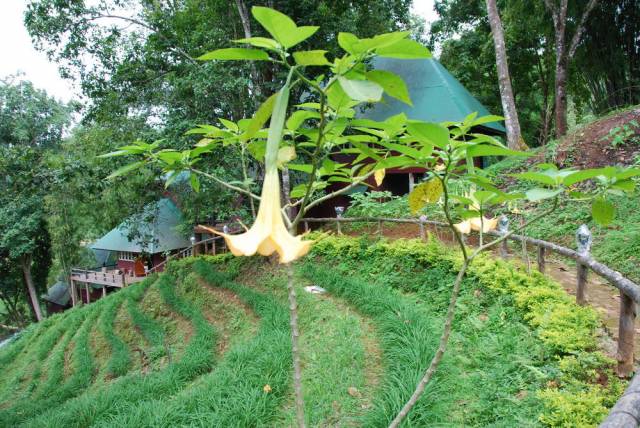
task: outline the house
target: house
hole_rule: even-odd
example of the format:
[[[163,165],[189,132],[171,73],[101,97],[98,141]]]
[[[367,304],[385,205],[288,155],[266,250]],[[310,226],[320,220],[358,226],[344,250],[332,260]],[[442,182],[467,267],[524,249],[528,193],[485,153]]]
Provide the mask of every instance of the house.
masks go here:
[[[410,119],[430,122],[461,121],[474,111],[480,116],[490,115],[489,111],[452,75],[435,59],[424,59],[410,60],[387,58],[376,58],[373,63],[373,68],[392,72],[402,77],[407,86],[413,105],[408,105],[398,100],[385,95],[383,100],[370,108],[366,108],[359,113],[358,117],[379,121],[398,114],[403,113]],[[427,170],[420,168],[403,169],[394,168],[387,170],[385,178],[381,186],[376,186],[372,177],[367,183],[372,189],[389,191],[395,195],[403,195],[412,190],[413,184],[419,181]],[[350,198],[346,195],[339,196],[316,208],[308,216],[313,217],[335,217],[335,206],[349,206]],[[507,132],[501,123],[493,122],[478,126],[474,131],[495,136],[504,136]],[[345,183],[335,183],[326,190],[334,191],[344,187]],[[341,155],[334,158],[340,162],[349,162],[349,156]],[[358,187],[358,191],[366,191],[366,186]],[[477,166],[482,166],[480,158]]]
[[[48,289],[46,294],[41,296],[46,303],[47,313],[50,314],[61,312],[71,307],[71,297],[69,287],[64,281],[60,280]]]
[[[109,289],[120,288],[141,281],[151,272],[162,271],[167,258],[175,254],[190,255],[195,241],[179,229],[183,222],[182,212],[170,198],[164,198],[145,207],[143,211],[129,218],[96,241],[89,247],[95,252],[97,261],[102,261],[102,264],[92,269],[73,269],[70,280],[71,284],[70,294],[73,304],[80,300],[87,303],[107,294]],[[114,260],[114,264],[108,263],[110,259]]]

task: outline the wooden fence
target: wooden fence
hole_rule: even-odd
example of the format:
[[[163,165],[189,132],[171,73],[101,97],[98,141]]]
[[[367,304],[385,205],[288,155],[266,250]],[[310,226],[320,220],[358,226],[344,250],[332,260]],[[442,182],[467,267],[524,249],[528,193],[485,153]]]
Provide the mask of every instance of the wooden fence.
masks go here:
[[[619,328],[617,354],[617,371],[620,376],[629,376],[634,370],[634,343],[636,307],[640,302],[640,286],[622,275],[621,273],[597,261],[591,257],[588,246],[578,251],[550,242],[521,235],[513,234],[508,236],[508,240],[518,241],[527,246],[535,246],[537,250],[537,265],[540,272],[544,273],[546,268],[545,258],[549,251],[575,261],[577,271],[576,298],[577,304],[585,305],[586,281],[588,272],[592,271],[606,280],[620,291]],[[640,423],[640,372],[638,372],[631,381],[625,392],[612,409],[609,415],[599,427],[604,428],[638,427]],[[425,219],[406,219],[367,217],[341,217],[339,218],[307,218],[303,219],[305,230],[309,230],[309,223],[334,223],[340,234],[342,223],[376,223],[378,227],[378,233],[382,234],[383,223],[394,223],[415,224],[419,226],[419,232],[422,239],[426,237],[425,226],[449,228],[447,223]],[[499,236],[506,232],[490,231],[486,235]],[[506,256],[505,247],[502,247],[500,253]]]

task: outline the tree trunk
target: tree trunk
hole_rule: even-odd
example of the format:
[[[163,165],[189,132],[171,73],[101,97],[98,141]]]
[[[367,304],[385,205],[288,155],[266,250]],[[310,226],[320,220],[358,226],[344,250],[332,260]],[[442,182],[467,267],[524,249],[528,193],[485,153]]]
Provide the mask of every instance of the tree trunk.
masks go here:
[[[516,149],[520,147],[521,131],[518,117],[515,102],[508,65],[508,61],[505,44],[503,26],[497,8],[495,0],[486,0],[487,10],[493,37],[496,56],[496,62],[499,80],[499,86],[507,133],[508,147],[512,149]]]
[[[564,52],[557,48],[557,56],[555,74],[555,113],[556,135],[558,137],[564,136],[568,130],[567,121],[567,97],[566,93],[567,75],[567,62]]]
[[[304,397],[302,387],[302,375],[300,359],[299,340],[299,334],[297,301],[294,283],[294,274],[292,264],[287,264],[288,278],[287,286],[289,303],[292,352],[294,375],[293,379],[296,414],[296,419],[298,428],[305,428],[304,401]]]
[[[42,321],[42,315],[34,283],[33,282],[31,274],[31,267],[32,257],[30,254],[22,257],[21,260],[21,267],[22,267],[25,284],[29,295],[31,304],[35,315],[38,322]]]
[[[251,38],[252,34],[248,9],[244,1],[245,0],[235,0],[236,4],[240,17],[242,25],[245,38]],[[259,75],[257,67],[254,61],[251,61],[250,65],[251,69],[251,73],[253,82],[252,83],[251,88],[254,92],[254,97],[259,97],[261,93],[261,88],[259,80]]]

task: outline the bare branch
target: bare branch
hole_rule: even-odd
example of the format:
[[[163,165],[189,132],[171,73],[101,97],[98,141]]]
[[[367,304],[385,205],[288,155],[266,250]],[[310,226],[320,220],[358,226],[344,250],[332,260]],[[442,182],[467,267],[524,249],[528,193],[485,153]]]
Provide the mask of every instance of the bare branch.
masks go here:
[[[584,11],[577,27],[574,35],[571,41],[568,53],[568,59],[570,59],[574,56],[583,34],[585,29],[585,25],[591,12],[597,4],[598,0],[590,0],[586,7]]]

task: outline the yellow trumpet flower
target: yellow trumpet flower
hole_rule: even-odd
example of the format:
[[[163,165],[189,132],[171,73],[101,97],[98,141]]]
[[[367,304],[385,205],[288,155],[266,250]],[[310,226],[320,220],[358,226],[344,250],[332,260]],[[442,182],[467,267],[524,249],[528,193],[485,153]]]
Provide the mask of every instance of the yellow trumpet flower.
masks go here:
[[[261,201],[255,223],[250,229],[240,235],[231,235],[219,232],[213,229],[206,228],[212,232],[223,237],[229,249],[234,256],[251,256],[257,253],[261,255],[267,256],[277,252],[280,257],[280,263],[289,263],[307,254],[313,241],[303,241],[301,236],[294,236],[290,234],[285,225],[282,216],[280,200],[280,187],[277,169],[271,169],[266,173],[261,196]]]
[[[472,231],[480,231],[482,228],[482,232],[486,233],[497,228],[498,218],[488,219],[483,217],[482,222],[479,217],[475,217],[464,221],[460,223],[453,225],[459,232],[464,234],[468,234]]]
[[[229,235],[206,227],[206,229],[224,238],[229,249],[236,256],[251,256],[257,253],[261,255],[267,256],[277,252],[280,257],[280,263],[289,263],[307,254],[313,241],[303,241],[301,236],[294,236],[290,234],[283,221],[280,199],[280,188],[277,164],[277,156],[282,135],[289,94],[290,74],[286,84],[276,97],[268,135],[265,157],[265,176],[262,189],[260,204],[255,222],[251,228],[239,235]]]

